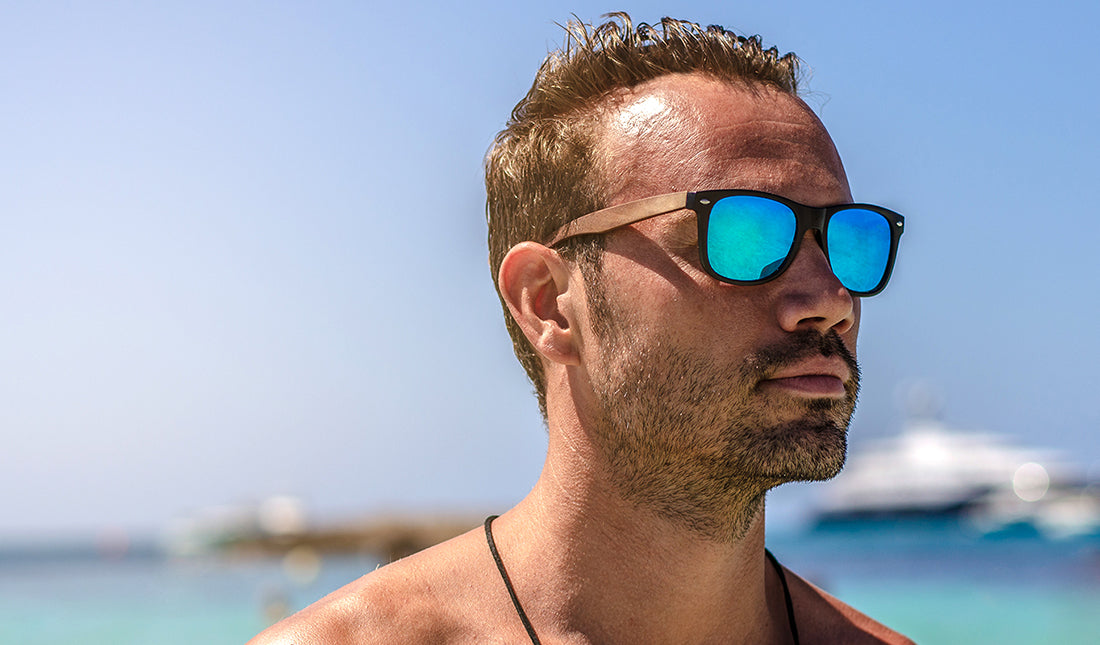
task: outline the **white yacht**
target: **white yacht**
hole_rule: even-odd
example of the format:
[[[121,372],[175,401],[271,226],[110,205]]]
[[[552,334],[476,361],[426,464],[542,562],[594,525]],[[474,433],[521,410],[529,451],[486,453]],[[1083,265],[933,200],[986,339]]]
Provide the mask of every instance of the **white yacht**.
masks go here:
[[[1088,485],[1080,470],[1060,458],[1057,452],[1016,447],[995,434],[957,431],[930,417],[911,420],[900,435],[875,441],[851,457],[839,477],[824,486],[817,520],[818,526],[860,521],[935,518],[957,518],[983,532],[996,532],[1012,526],[1029,526],[1050,537],[1100,533],[1100,488]]]

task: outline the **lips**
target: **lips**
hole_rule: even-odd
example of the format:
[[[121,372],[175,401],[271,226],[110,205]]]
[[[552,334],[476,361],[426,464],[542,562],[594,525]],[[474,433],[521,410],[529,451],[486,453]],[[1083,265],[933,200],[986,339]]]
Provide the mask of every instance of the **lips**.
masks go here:
[[[758,386],[767,389],[779,389],[792,394],[812,396],[834,396],[841,397],[846,395],[845,385],[851,377],[851,371],[844,361],[833,357],[818,356],[802,360],[792,365],[785,366],[761,381]]]

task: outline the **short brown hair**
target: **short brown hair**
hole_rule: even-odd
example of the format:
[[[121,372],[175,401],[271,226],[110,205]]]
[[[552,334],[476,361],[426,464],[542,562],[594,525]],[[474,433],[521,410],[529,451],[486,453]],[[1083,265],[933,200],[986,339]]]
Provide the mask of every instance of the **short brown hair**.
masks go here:
[[[761,83],[791,94],[797,94],[799,60],[792,52],[781,56],[775,48],[764,49],[759,36],[741,37],[718,26],[701,27],[695,23],[664,17],[658,27],[640,22],[635,30],[627,13],[614,13],[602,24],[594,27],[574,20],[567,24],[563,49],[550,53],[539,69],[530,91],[515,107],[505,129],[498,134],[486,160],[486,178],[489,261],[495,285],[503,258],[514,245],[527,240],[545,243],[553,231],[575,218],[606,206],[608,187],[596,146],[599,109],[609,94],[672,73],[702,73],[722,80]],[[535,387],[541,413],[546,417],[545,380],[539,357],[516,324],[503,301],[506,324],[518,358]],[[598,257],[599,243],[589,236],[568,244],[562,252]]]

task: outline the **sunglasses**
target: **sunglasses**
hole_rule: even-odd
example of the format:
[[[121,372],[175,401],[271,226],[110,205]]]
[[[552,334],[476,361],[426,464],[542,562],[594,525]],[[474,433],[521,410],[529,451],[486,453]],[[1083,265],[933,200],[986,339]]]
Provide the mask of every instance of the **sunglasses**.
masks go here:
[[[709,191],[672,193],[629,202],[584,215],[568,223],[556,232],[549,247],[576,236],[602,233],[647,219],[686,208],[695,212],[698,226],[699,252],[702,266],[709,275],[723,282],[741,285],[761,284],[777,278],[792,264],[806,231],[813,229],[835,275],[850,293],[857,296],[871,296],[881,291],[887,284],[893,267],[900,237],[904,229],[904,216],[881,207],[864,204],[847,204],[813,208],[772,194],[746,190],[713,190]]]

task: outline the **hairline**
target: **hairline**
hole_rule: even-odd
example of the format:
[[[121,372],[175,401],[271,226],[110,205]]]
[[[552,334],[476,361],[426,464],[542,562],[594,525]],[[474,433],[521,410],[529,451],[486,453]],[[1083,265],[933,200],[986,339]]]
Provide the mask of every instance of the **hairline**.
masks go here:
[[[534,385],[545,421],[545,357],[540,356],[515,323],[499,290],[499,267],[510,249],[526,240],[544,244],[547,235],[580,216],[612,205],[623,187],[606,144],[607,118],[621,99],[657,80],[673,75],[697,75],[749,89],[767,87],[800,100],[801,62],[793,52],[782,54],[774,47],[766,47],[759,35],[744,36],[715,25],[704,26],[688,21],[663,18],[657,26],[633,22],[628,14],[620,12],[605,15],[606,23],[588,26],[577,20],[565,25],[566,41],[543,61],[526,96],[516,105],[504,129],[497,135],[486,159],[487,212],[489,223],[490,265],[516,355]],[[556,250],[566,259],[577,261],[582,271],[599,263],[602,236],[592,235],[565,240]],[[536,161],[550,162],[544,176]],[[537,219],[523,213],[541,213]]]

